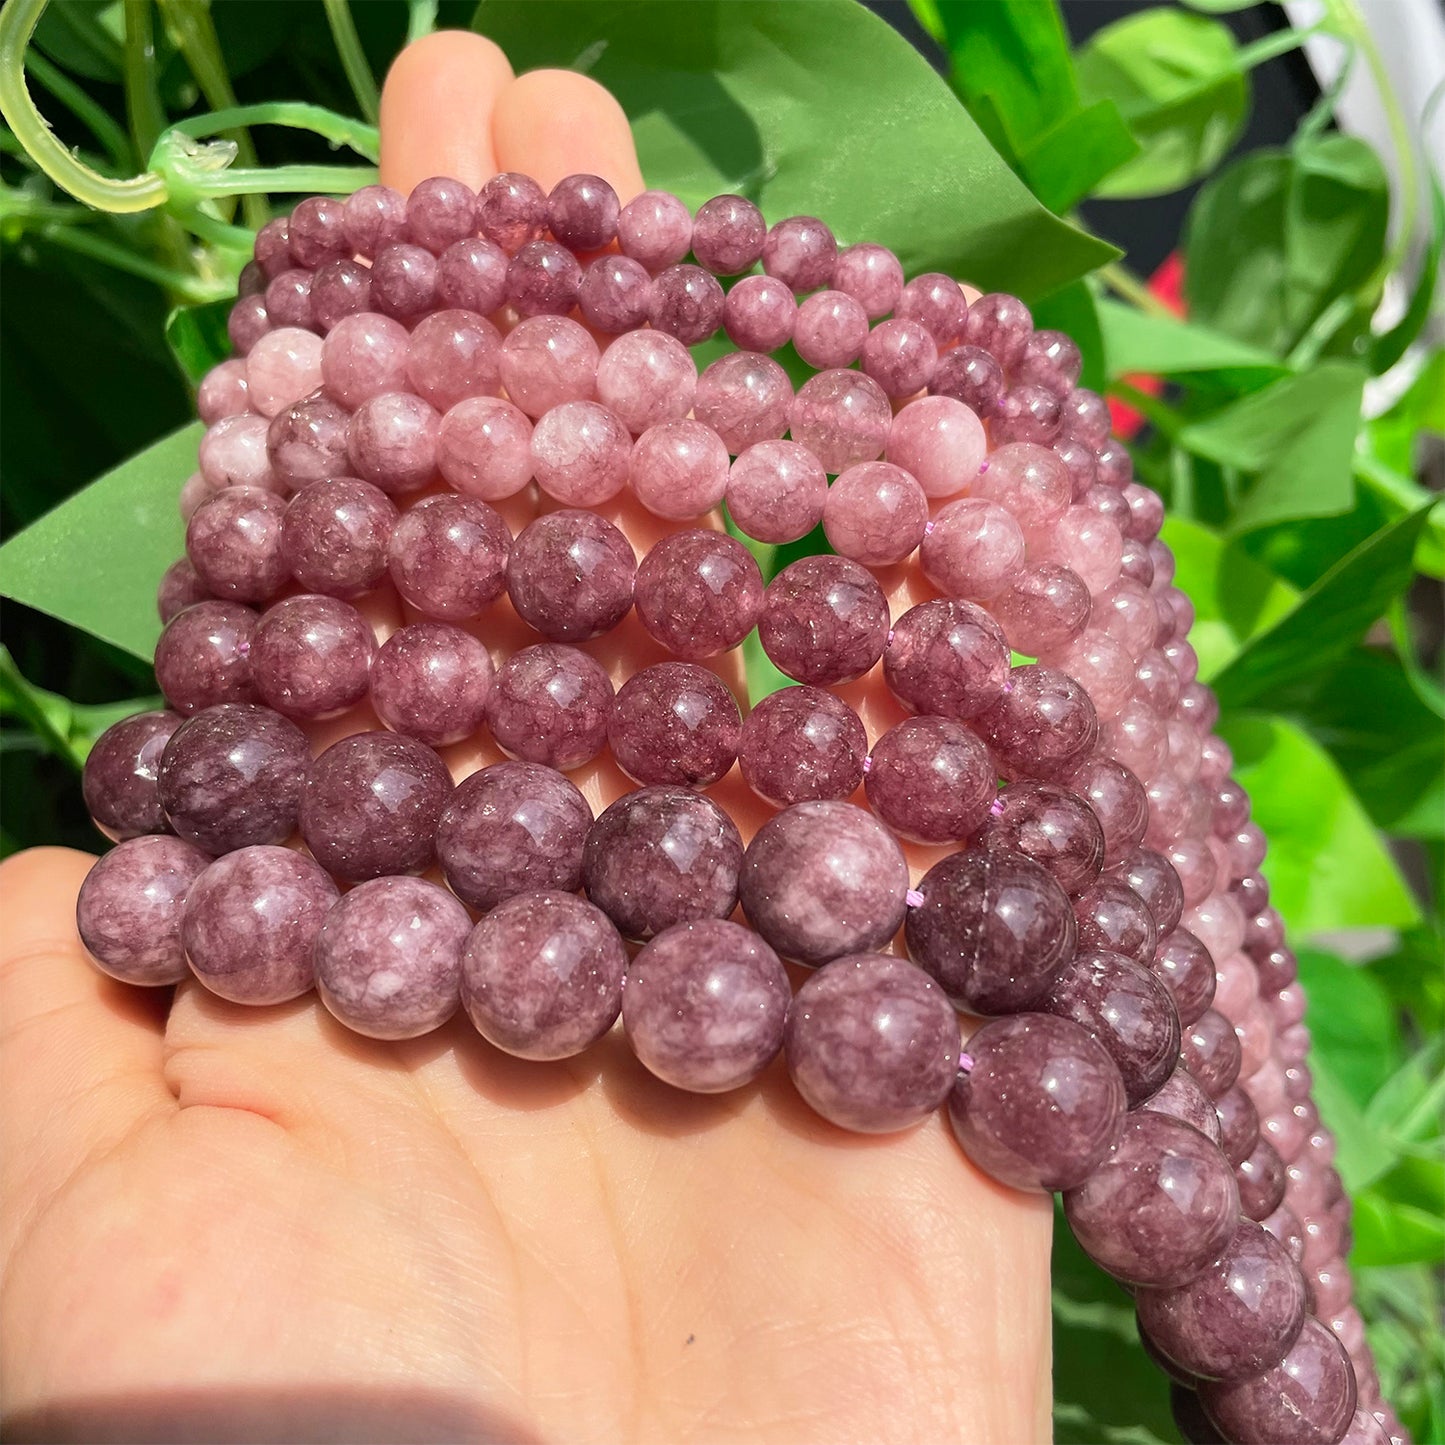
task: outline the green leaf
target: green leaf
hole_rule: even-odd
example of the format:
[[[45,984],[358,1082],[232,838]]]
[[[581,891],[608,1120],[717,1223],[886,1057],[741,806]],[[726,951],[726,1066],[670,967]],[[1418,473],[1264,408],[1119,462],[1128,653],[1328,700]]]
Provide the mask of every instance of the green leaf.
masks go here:
[[[198,421],[169,435],[89,485],[0,547],[0,593],[84,630],[148,661],[161,628],[154,607],[155,589],[163,571],[183,551],[183,530],[176,503],[181,484],[194,467],[202,426]]]
[[[1248,91],[1232,32],[1220,23],[1179,9],[1147,8],[1095,33],[1077,56],[1078,85],[1084,100],[1114,100],[1142,149],[1141,154],[1118,169],[1099,186],[1098,195],[1115,198],[1154,195],[1176,190],[1215,169],[1240,133],[1248,108]]]
[[[1251,391],[1286,374],[1286,368],[1271,354],[1200,324],[1158,316],[1105,297],[1098,300],[1097,309],[1111,377],[1135,374],[1174,376],[1223,373],[1217,380],[1234,391]]]
[[[632,122],[648,184],[672,190],[694,205],[721,191],[747,193],[772,217],[802,212],[824,216],[844,241],[873,240],[892,246],[909,272],[938,270],[1033,299],[1050,294],[1117,252],[1048,213],[1002,161],[945,83],[903,38],[853,0],[777,5],[764,0],[698,0],[686,5],[659,5],[640,0],[556,0],[543,12],[523,0],[482,0],[474,25],[504,47],[517,71],[559,65],[585,71],[613,90]]]
[[[1033,192],[1050,210],[1065,213],[1096,190],[1100,182],[1138,154],[1139,147],[1113,101],[1097,101],[1066,116],[1022,150],[1017,167]]]
[[[49,5],[36,27],[34,42],[43,53],[67,70],[91,80],[119,83],[122,71],[122,48],[124,32],[122,0],[67,0],[64,4]]]
[[[1429,171],[1431,209],[1431,238],[1423,256],[1420,274],[1405,313],[1399,322],[1387,332],[1374,338],[1370,350],[1370,365],[1372,372],[1378,375],[1391,369],[1420,334],[1431,314],[1436,290],[1442,249],[1445,245],[1445,191],[1434,171]]]
[[[1366,1109],[1373,1097],[1404,1061],[1394,1004],[1383,984],[1367,967],[1348,963],[1337,956],[1311,947],[1299,947],[1299,976],[1309,1002],[1307,1020],[1312,1036],[1311,1060],[1324,1058],[1333,1076],[1361,1110]]]
[[[1037,303],[1032,307],[1035,326],[1065,331],[1079,346],[1083,361],[1082,384],[1101,393],[1105,388],[1108,369],[1106,347],[1099,323],[1098,304],[1091,288],[1083,281],[1075,282]]]
[[[1437,1264],[1445,1252],[1445,1224],[1440,1216],[1445,1210],[1445,1189],[1432,1212],[1415,1206],[1395,1203],[1373,1188],[1355,1193],[1351,1218],[1354,1240],[1349,1261],[1354,1268],[1420,1263]]]
[[[1399,1161],[1399,1152],[1389,1141],[1370,1125],[1364,1113],[1334,1075],[1327,1061],[1315,1059],[1312,1053],[1310,1060],[1314,1098],[1322,1119],[1335,1135],[1337,1147],[1335,1164],[1348,1190],[1353,1194],[1387,1173]]]
[[[193,386],[197,386],[211,368],[233,353],[227,330],[227,319],[234,302],[227,299],[198,306],[175,308],[167,319],[165,334],[167,343],[180,368]]]
[[[1259,714],[1225,714],[1219,729],[1235,754],[1236,776],[1251,796],[1254,818],[1271,842],[1266,871],[1271,887],[1271,898],[1293,930],[1305,933],[1368,926],[1408,927],[1420,918],[1418,907],[1376,830],[1329,754],[1300,728],[1283,718]]]

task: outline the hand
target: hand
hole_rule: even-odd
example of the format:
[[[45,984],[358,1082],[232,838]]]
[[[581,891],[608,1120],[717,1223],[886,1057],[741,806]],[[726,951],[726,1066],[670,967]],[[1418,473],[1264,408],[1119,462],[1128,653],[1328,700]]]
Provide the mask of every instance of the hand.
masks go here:
[[[757,1085],[727,1097],[687,1097],[650,1078],[615,1033],[568,1064],[534,1065],[499,1055],[461,1017],[431,1037],[378,1045],[339,1028],[313,996],[266,1010],[232,1006],[191,983],[147,994],[108,981],[85,960],[72,924],[75,895],[89,858],[39,849],[0,868],[0,1077],[5,1145],[0,1166],[0,1355],[10,1439],[763,1442],[1037,1441],[1049,1437],[1049,1201],[1001,1191],[969,1168],[940,1115],[902,1137],[852,1137],[812,1116],[777,1063]],[[546,187],[574,170],[603,174],[626,199],[643,187],[627,122],[613,98],[583,76],[555,71],[515,78],[497,47],[475,36],[440,33],[411,46],[394,65],[383,99],[383,178],[402,189],[440,172],[477,184],[499,169],[529,172]],[[584,780],[595,804],[621,786],[601,768]],[[628,672],[645,644],[628,633],[610,660]],[[891,705],[866,689],[852,699],[876,718]],[[622,514],[639,546],[657,520]],[[461,773],[492,757],[452,758]],[[748,833],[744,800],[727,798]]]

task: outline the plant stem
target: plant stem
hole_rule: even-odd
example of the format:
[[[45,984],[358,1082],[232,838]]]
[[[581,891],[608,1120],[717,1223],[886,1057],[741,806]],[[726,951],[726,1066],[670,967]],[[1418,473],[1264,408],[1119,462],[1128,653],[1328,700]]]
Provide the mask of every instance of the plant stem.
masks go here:
[[[1100,265],[1095,273],[1108,288],[1121,298],[1130,302],[1147,314],[1160,318],[1178,322],[1179,318],[1164,302],[1150,291],[1146,283],[1121,262],[1114,261]]]
[[[234,288],[223,281],[208,284],[194,277],[160,265],[118,244],[70,226],[48,225],[38,230],[37,235],[46,242],[68,249],[163,287],[178,298],[194,304],[217,300],[229,294]]]
[[[363,116],[374,123],[379,117],[379,99],[376,83],[366,56],[347,0],[323,0],[326,15],[343,68]]]
[[[438,6],[438,0],[408,0],[408,23],[406,43],[409,44],[433,31],[436,26]]]
[[[104,109],[79,85],[37,51],[31,51],[27,54],[26,67],[37,82],[87,126],[118,170],[131,171],[136,163],[129,138]]]
[[[124,0],[125,41],[124,54],[124,84],[127,118],[138,157],[148,156],[166,125],[166,117],[158,93],[151,0]]]
[[[301,102],[272,102],[228,109],[182,120],[171,126],[170,130],[195,138],[203,138],[234,127],[271,124],[310,131],[330,141],[333,146],[345,146],[373,163],[379,160],[379,133],[375,127],[318,106]]]
[[[291,193],[345,194],[377,181],[375,168],[291,165],[272,168],[247,168],[225,169],[210,175],[187,178],[184,184],[188,199],[199,199]]]
[[[243,253],[245,259],[250,259],[255,234],[245,228],[230,225],[206,213],[198,207],[177,213],[175,218],[186,230],[209,244],[222,249]]]

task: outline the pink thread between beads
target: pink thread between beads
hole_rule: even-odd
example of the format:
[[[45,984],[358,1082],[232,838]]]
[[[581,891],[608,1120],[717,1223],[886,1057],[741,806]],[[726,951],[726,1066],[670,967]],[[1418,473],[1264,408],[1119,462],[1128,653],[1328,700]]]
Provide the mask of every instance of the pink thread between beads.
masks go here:
[[[905,894],[905,903],[908,908],[916,908],[922,905],[925,900],[923,893],[914,889],[908,889]]]

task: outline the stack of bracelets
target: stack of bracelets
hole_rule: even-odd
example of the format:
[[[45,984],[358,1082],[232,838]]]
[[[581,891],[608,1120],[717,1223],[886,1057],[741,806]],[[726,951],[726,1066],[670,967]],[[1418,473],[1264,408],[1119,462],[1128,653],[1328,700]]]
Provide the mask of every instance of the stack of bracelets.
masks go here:
[[[1136,483],[1101,397],[1079,387],[1079,349],[1006,294],[972,298],[942,274],[906,279],[889,249],[838,243],[817,218],[766,221],[747,199],[722,195],[697,210],[655,191],[622,205],[605,180],[572,175],[550,191],[509,173],[474,191],[450,178],[306,201],[260,230],[228,327],[235,350],[201,385],[199,469],[181,489],[187,553],[162,579],[156,673],[169,707],[119,722],[96,743],[83,775],[89,813],[118,845],[96,863],[79,893],[78,931],[100,968],[133,985],[168,985],[190,976],[228,1001],[273,1005],[315,989],[337,1020],[372,1039],[414,1038],[463,1009],[490,1044],[528,1060],[573,1056],[621,1021],[640,1062],[676,1088],[713,1093],[746,1085],[780,1055],[807,1104],[843,1129],[895,1132],[943,1107],[974,1165],[1016,1190],[1057,1191],[1079,1245],[1134,1296],[1143,1345],[1173,1381],[1176,1420],[1188,1440],[1246,1445],[1383,1445],[1408,1439],[1381,1393],[1347,1272],[1350,1208],[1311,1092],[1304,995],[1261,869],[1266,849],[1202,683],[1156,493]],[[719,670],[754,629],[766,658],[797,684],[743,709]],[[568,774],[605,754],[635,784],[597,815]],[[766,581],[750,549],[718,527],[723,502],[735,533],[769,547],[827,537]],[[770,815],[747,844],[725,807],[733,764]],[[613,515],[627,490],[660,524],[641,564]],[[892,721],[871,737],[855,705],[881,665]],[[356,603],[389,582],[406,625],[379,629]],[[454,785],[447,749],[497,758]],[[344,715],[318,756],[297,724]],[[734,346],[699,370],[692,350],[722,331]],[[643,664],[615,689],[607,667],[623,646]],[[815,969],[794,994],[783,960]]]

